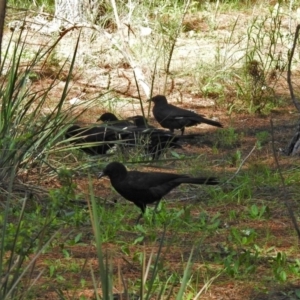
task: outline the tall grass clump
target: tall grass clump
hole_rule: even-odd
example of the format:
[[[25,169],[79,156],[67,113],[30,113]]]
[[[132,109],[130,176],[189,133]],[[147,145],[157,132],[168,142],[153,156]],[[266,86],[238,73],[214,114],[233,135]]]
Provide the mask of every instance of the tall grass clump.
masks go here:
[[[68,93],[70,80],[74,66],[77,49],[77,43],[69,68],[64,88],[58,100],[53,104],[49,105],[48,101],[50,92],[56,84],[56,80],[64,68],[65,64],[57,71],[56,78],[46,87],[42,87],[38,90],[32,88],[30,81],[30,75],[35,72],[45,59],[51,48],[40,47],[29,61],[25,59],[26,41],[26,35],[22,31],[18,33],[12,33],[6,49],[3,55],[2,63],[0,67],[0,95],[1,99],[0,124],[0,179],[1,183],[0,198],[1,211],[0,216],[0,299],[27,299],[31,287],[44,271],[33,272],[37,260],[42,252],[46,250],[50,243],[57,235],[59,230],[53,226],[56,215],[48,211],[52,206],[47,203],[49,199],[46,190],[33,184],[26,180],[28,171],[41,169],[48,174],[51,169],[47,159],[50,151],[63,134],[70,119],[64,110],[64,102]],[[41,204],[42,208],[38,207],[37,203]]]
[[[251,113],[268,113],[270,110],[283,104],[282,96],[278,94],[278,88],[285,79],[283,75],[286,69],[287,61],[288,48],[291,42],[291,35],[289,31],[286,27],[286,23],[289,17],[285,5],[281,3],[257,13],[257,8],[253,7],[253,17],[248,14],[236,15],[232,18],[230,28],[228,34],[218,38],[215,42],[216,46],[215,48],[212,41],[210,48],[215,50],[215,55],[208,55],[206,60],[197,60],[194,69],[195,82],[198,86],[196,91],[205,97],[215,99],[217,104],[226,107],[229,113],[241,111]],[[243,17],[245,15],[246,21]]]
[[[282,74],[286,68],[287,62],[283,59],[285,50],[281,45],[288,45],[287,35],[284,34],[283,21],[284,14],[282,12],[279,3],[265,17],[255,17],[251,24],[247,29],[247,36],[246,53],[242,70],[241,81],[237,81],[237,96],[250,113],[262,113],[266,112],[280,104],[280,99],[276,94],[276,86]]]

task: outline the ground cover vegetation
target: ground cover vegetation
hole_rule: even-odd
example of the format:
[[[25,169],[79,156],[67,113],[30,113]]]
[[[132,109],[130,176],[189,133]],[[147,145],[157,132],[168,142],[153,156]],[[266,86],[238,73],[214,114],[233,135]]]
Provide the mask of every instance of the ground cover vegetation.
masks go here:
[[[300,299],[299,277],[300,273],[299,239],[296,228],[299,217],[299,187],[300,173],[298,156],[285,156],[283,151],[295,133],[300,116],[291,98],[287,77],[288,65],[299,17],[299,1],[128,1],[94,1],[98,8],[89,22],[74,24],[47,35],[44,30],[52,22],[55,9],[53,1],[22,1],[10,0],[8,4],[2,41],[0,76],[1,109],[0,116],[0,227],[0,299]],[[71,124],[95,124],[102,113],[109,111],[122,118],[143,114],[151,125],[159,127],[152,114],[149,96],[163,94],[171,104],[191,110],[223,123],[224,128],[211,128],[205,125],[186,128],[185,134],[199,133],[198,137],[176,149],[168,149],[156,160],[151,160],[140,147],[125,149],[119,141],[106,155],[90,156],[79,150],[80,145],[66,141],[65,132]],[[99,172],[111,161],[120,161],[131,170],[172,172],[194,176],[215,176],[222,182],[216,186],[181,185],[166,196],[155,213],[150,205],[137,225],[136,219],[140,209],[121,197],[111,186],[108,180],[97,178]],[[295,44],[290,70],[295,98],[299,95],[299,44]]]

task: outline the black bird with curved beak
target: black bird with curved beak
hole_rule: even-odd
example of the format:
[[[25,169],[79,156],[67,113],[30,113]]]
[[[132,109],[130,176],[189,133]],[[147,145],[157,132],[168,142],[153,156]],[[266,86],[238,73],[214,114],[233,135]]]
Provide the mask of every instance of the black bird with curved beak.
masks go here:
[[[217,178],[213,177],[200,177],[194,178],[187,175],[167,173],[155,172],[128,171],[122,163],[116,162],[110,162],[99,175],[98,179],[104,176],[108,176],[112,185],[118,193],[128,200],[132,202],[141,209],[142,213],[139,217],[137,221],[138,222],[144,213],[147,205],[152,203],[157,202],[157,206],[161,199],[173,189],[183,183],[196,184],[217,185],[219,182]]]
[[[157,121],[162,127],[167,128],[173,133],[175,129],[180,129],[183,136],[185,128],[186,127],[194,126],[201,123],[205,123],[213,126],[220,127],[224,126],[219,122],[207,119],[203,117],[203,116],[188,110],[180,108],[168,103],[166,97],[162,95],[158,95],[147,101],[152,101],[154,104],[152,112],[154,116]]]

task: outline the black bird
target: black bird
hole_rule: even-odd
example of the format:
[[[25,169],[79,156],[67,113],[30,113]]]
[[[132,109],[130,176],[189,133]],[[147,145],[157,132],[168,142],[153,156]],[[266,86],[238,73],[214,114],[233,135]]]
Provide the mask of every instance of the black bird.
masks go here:
[[[124,140],[121,142],[119,142],[120,147],[121,145],[121,150],[124,151],[124,148],[134,146],[135,144],[131,134],[131,129],[136,127],[133,122],[131,122],[127,120],[119,120],[113,113],[107,112],[103,114],[96,120],[98,121],[102,121],[103,125],[107,125],[108,126],[110,130],[115,131],[116,137],[120,140]]]
[[[102,121],[102,122],[107,124],[111,126],[116,126],[119,128],[125,128],[129,126],[133,126],[135,125],[131,122],[127,120],[119,120],[113,113],[107,112],[103,114],[96,120],[98,121]]]
[[[132,120],[138,129],[131,129],[135,138],[137,142],[136,143],[142,142],[145,147],[145,152],[152,155],[152,159],[158,159],[164,150],[170,148],[182,148],[178,141],[183,139],[187,140],[188,139],[193,139],[199,136],[199,134],[193,134],[181,136],[176,135],[172,132],[161,129],[156,128],[153,126],[148,124],[148,122],[146,118],[140,115],[135,116],[127,118]]]
[[[175,147],[180,148],[181,146],[176,143],[178,139],[176,139],[172,133],[165,131],[161,129],[157,129],[147,123],[147,119],[140,115],[130,117],[126,120],[120,120],[113,114],[108,112],[100,116],[99,120],[100,120],[109,126],[109,129],[116,130],[116,134],[119,138],[124,140],[122,151],[125,148],[132,147],[136,147],[140,146],[144,148],[144,151],[152,156],[152,159],[158,159],[163,150],[167,148]],[[127,120],[133,120],[131,122]]]
[[[181,136],[177,136],[170,132],[165,130],[156,128],[148,124],[147,119],[141,115],[138,115],[130,117],[126,120],[120,120],[113,114],[108,112],[103,114],[102,114],[98,120],[105,122],[110,130],[114,130],[116,135],[121,142],[119,142],[122,151],[129,147],[142,147],[147,155],[151,155],[152,160],[158,159],[165,150],[169,148],[182,148],[178,142]],[[186,139],[196,137],[194,135],[185,136]]]
[[[114,145],[114,141],[116,141],[116,136],[115,132],[105,127],[96,126],[94,127],[81,127],[77,125],[71,125],[67,130],[65,134],[65,138],[70,139],[70,143],[80,146],[80,150],[84,151],[87,155],[97,155],[104,154]]]
[[[166,97],[162,95],[158,95],[148,100],[154,102],[153,110],[153,114],[155,118],[162,127],[167,128],[172,132],[174,132],[174,129],[180,129],[183,136],[185,127],[188,127],[203,123],[218,127],[223,127],[221,123],[219,122],[207,119],[200,115],[191,111],[180,108],[168,103]]]
[[[153,126],[148,124],[148,121],[144,116],[140,115],[135,115],[137,116],[133,116],[126,119],[131,120],[132,120],[135,126],[139,127],[140,128],[156,128]]]
[[[156,128],[153,126],[148,124],[148,122],[146,118],[140,115],[135,116],[127,118],[132,120],[137,128],[131,128],[132,133],[132,137],[135,141],[136,144],[141,144],[145,149],[146,154],[150,154],[153,160],[158,159],[164,150],[170,148],[182,148],[178,143],[179,137],[168,131]]]
[[[124,165],[118,162],[112,162],[107,165],[103,171],[99,174],[98,179],[104,176],[108,176],[114,189],[126,199],[132,202],[141,209],[142,213],[138,219],[138,221],[145,211],[147,205],[155,202],[159,203],[160,200],[173,189],[183,183],[198,184],[217,185],[219,182],[217,178],[213,177],[203,177],[193,178],[186,175],[168,173],[152,172],[127,171]]]

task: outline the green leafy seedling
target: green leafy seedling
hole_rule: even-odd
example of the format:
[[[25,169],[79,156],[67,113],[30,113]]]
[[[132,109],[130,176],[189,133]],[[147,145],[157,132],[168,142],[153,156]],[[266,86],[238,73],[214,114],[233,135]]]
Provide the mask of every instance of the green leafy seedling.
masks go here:
[[[263,205],[260,207],[255,204],[254,204],[250,207],[249,211],[250,217],[253,219],[260,219],[264,216],[269,214],[269,207],[265,205]]]

